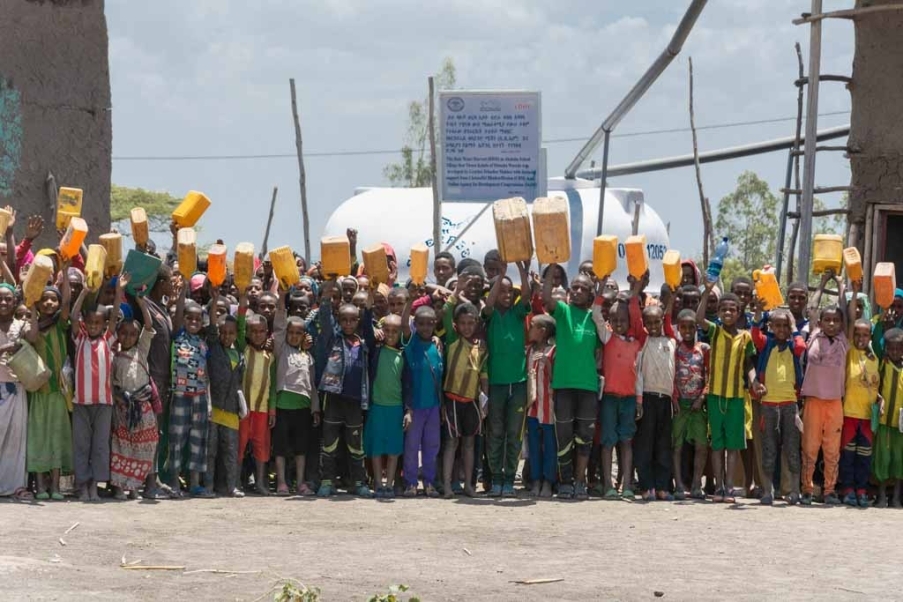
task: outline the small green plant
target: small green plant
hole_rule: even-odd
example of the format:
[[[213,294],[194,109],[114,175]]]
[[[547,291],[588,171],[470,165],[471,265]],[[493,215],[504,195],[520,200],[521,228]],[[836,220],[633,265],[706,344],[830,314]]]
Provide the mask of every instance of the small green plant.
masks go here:
[[[409,586],[402,584],[390,586],[387,593],[383,594],[376,594],[368,598],[368,602],[420,602],[420,600],[417,596],[404,597],[403,594],[409,590]]]
[[[275,593],[273,599],[274,602],[320,602],[320,590],[317,588],[310,588],[298,582],[287,581],[283,583],[282,588]]]

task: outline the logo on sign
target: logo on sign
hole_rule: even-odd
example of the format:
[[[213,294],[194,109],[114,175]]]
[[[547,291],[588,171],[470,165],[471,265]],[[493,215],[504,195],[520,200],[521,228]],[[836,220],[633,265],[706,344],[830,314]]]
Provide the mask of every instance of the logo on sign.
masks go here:
[[[459,112],[464,109],[465,103],[463,99],[459,97],[453,97],[448,99],[447,103],[447,107],[450,111],[455,112]]]

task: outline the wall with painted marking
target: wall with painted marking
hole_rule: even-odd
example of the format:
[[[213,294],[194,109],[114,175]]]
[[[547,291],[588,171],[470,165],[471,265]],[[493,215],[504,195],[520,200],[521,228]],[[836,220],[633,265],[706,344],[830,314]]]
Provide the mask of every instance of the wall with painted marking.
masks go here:
[[[83,213],[93,234],[108,231],[112,134],[107,32],[103,0],[3,0],[0,4],[0,205],[10,204],[22,215],[41,214],[49,225],[53,223],[55,208],[45,193],[45,182],[49,172],[55,176],[57,185],[83,188],[85,197]],[[51,225],[39,242],[49,245],[59,241]],[[19,239],[24,232],[24,219],[16,226]]]

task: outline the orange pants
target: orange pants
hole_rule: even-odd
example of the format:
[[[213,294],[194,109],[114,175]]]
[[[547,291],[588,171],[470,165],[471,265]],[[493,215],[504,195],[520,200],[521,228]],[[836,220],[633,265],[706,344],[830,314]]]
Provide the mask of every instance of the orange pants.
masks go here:
[[[824,462],[824,494],[834,493],[838,475],[843,419],[842,401],[838,399],[828,400],[807,396],[803,411],[802,458],[802,492],[812,494],[814,489],[813,478],[819,450],[822,450]]]
[[[244,458],[248,442],[252,443],[252,454],[255,460],[263,462],[268,462],[270,458],[270,438],[269,417],[266,412],[257,412],[251,411],[248,416],[239,422],[239,438],[238,461],[240,466]]]

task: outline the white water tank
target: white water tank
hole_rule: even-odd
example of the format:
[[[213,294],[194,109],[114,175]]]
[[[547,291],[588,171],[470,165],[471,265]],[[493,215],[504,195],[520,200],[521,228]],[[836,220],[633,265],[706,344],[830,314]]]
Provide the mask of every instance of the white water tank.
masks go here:
[[[388,242],[398,254],[400,279],[406,279],[410,260],[409,251],[415,243],[424,243],[432,249],[432,193],[430,188],[365,188],[337,207],[328,220],[322,236],[344,235],[347,227],[359,230],[358,251],[381,242]],[[650,264],[650,290],[659,290],[663,282],[662,259],[669,246],[669,238],[666,227],[657,213],[645,201],[641,189],[607,188],[605,198],[603,233],[619,237],[619,258],[624,259],[623,243],[631,234],[635,208],[639,204],[639,233],[646,235]],[[441,232],[441,250],[449,250],[459,260],[470,256],[482,264],[485,253],[497,247],[491,203],[447,202],[442,205]],[[570,279],[575,275],[582,260],[591,260],[597,225],[600,188],[591,181],[553,178],[548,181],[548,196],[561,196],[569,201],[572,248],[571,259],[565,268]],[[626,261],[621,261],[614,277],[624,290],[627,286]]]

